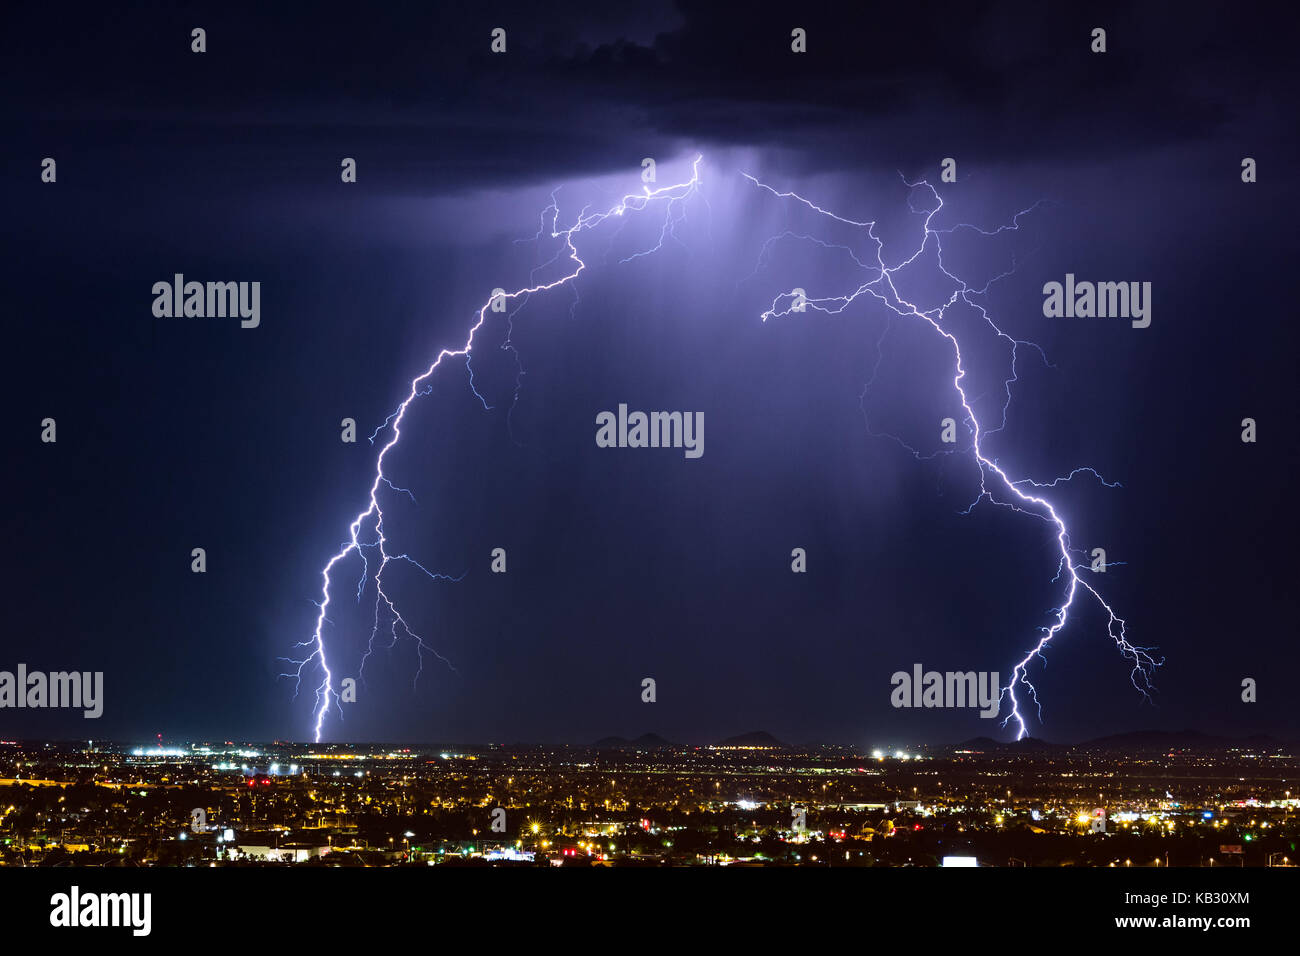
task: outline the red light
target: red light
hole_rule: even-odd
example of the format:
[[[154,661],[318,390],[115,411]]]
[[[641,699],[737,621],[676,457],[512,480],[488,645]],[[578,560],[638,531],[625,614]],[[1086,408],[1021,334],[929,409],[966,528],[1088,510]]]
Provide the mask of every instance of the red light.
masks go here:
[[[250,778],[248,781],[248,785],[249,787],[253,787],[257,784],[256,783],[255,779]]]
[[[915,824],[913,829],[915,830],[913,831],[918,831],[922,829],[922,825],[918,824]]]

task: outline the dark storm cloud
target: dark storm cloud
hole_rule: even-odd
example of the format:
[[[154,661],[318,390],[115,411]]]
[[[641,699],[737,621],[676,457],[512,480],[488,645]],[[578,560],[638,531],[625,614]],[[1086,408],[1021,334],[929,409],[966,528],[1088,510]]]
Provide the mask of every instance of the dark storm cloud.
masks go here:
[[[135,143],[175,144],[186,152],[219,147],[264,163],[297,164],[304,150],[337,152],[363,140],[371,185],[391,190],[435,190],[569,179],[699,144],[741,144],[789,148],[808,169],[879,162],[894,166],[954,155],[984,162],[1078,159],[1233,134],[1243,122],[1284,116],[1279,79],[1288,62],[1287,35],[1267,13],[1224,3],[1144,11],[1118,6],[1038,4],[734,5],[683,1],[674,6],[486,4],[453,7],[272,9],[158,5],[50,18],[31,6],[12,16],[4,43],[6,108],[28,132],[82,144],[102,162],[122,161]],[[197,24],[208,30],[209,52],[200,58],[189,52],[188,31]],[[492,56],[487,41],[495,25],[509,30],[509,54]],[[788,49],[793,25],[808,30],[810,53],[797,57]],[[1088,51],[1092,27],[1107,28],[1109,49],[1103,57]]]
[[[835,141],[840,156],[846,144],[898,157],[931,142],[950,150],[999,160],[1095,156],[1211,136],[1259,111],[1284,115],[1282,74],[1290,60],[1285,35],[1270,18],[1225,5],[1182,8],[1177,12],[1133,10],[1120,5],[1002,4],[880,4],[867,9],[839,4],[800,4],[796,10],[740,13],[717,4],[683,2],[684,27],[658,36],[650,51],[611,44],[565,66],[572,76],[611,75],[622,99],[643,104],[652,126],[682,136],[797,147],[818,161],[819,144]],[[789,53],[789,26],[808,30],[809,55]],[[1099,56],[1088,49],[1094,26],[1108,29],[1108,52]],[[625,68],[604,74],[612,61]]]

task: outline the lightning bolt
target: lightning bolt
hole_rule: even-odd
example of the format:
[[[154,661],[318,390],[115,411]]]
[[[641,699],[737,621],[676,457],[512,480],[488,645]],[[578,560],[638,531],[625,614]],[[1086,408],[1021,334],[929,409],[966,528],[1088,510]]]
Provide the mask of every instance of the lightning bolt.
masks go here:
[[[1132,662],[1131,683],[1149,700],[1153,670],[1164,662],[1150,656],[1155,648],[1136,646],[1128,640],[1127,625],[1097,589],[1080,575],[1089,566],[1076,563],[1066,522],[1045,492],[1080,475],[1089,474],[1107,487],[1119,487],[1089,467],[1076,468],[1067,475],[1044,482],[1012,477],[984,449],[985,439],[1005,426],[1021,346],[1033,348],[1047,361],[1040,347],[1014,338],[997,326],[981,301],[993,284],[1013,272],[1015,266],[976,289],[953,273],[944,262],[943,237],[967,229],[988,237],[1019,229],[1021,218],[1032,212],[1041,202],[1017,213],[1010,222],[989,231],[964,223],[940,229],[931,225],[945,205],[937,190],[928,181],[903,182],[911,191],[908,204],[913,213],[924,214],[923,234],[916,249],[892,267],[885,264],[883,242],[876,234],[876,221],[859,221],[842,217],[791,191],[779,191],[746,173],[742,173],[754,186],[781,200],[798,203],[818,214],[849,227],[862,230],[875,245],[875,263],[863,263],[847,246],[833,245],[815,237],[787,232],[769,239],[760,251],[759,266],[777,240],[809,241],[829,250],[844,250],[868,276],[849,293],[818,298],[803,297],[792,291],[777,296],[761,317],[764,322],[809,306],[821,312],[839,313],[862,296],[869,295],[902,318],[926,323],[951,350],[954,362],[953,387],[959,399],[971,437],[970,452],[978,468],[979,494],[963,513],[968,513],[983,500],[1040,519],[1050,527],[1060,552],[1053,584],[1064,576],[1064,598],[1060,606],[1049,611],[1050,624],[1039,627],[1040,636],[1016,664],[999,700],[1000,713],[1005,700],[1010,706],[1001,726],[1016,722],[1016,740],[1028,734],[1016,688],[1022,684],[1043,719],[1037,690],[1029,678],[1029,667],[1035,658],[1047,663],[1043,652],[1065,627],[1081,592],[1095,600],[1107,618],[1107,632],[1124,658]],[[967,370],[959,339],[945,324],[946,311],[960,301],[974,309],[1010,351],[1010,371],[1003,383],[1002,421],[987,429],[976,416],[965,382]],[[957,287],[945,303],[925,310],[900,295],[893,277],[932,247],[941,273]],[[886,327],[877,343],[877,364],[862,394],[863,403],[879,369]],[[932,208],[918,210],[910,200],[920,190],[933,198]],[[918,458],[927,458],[895,436],[890,436]]]
[[[544,240],[550,213],[549,238],[559,241],[555,257],[532,270],[527,286],[488,299],[480,308],[462,346],[442,349],[423,373],[412,379],[406,397],[371,437],[372,446],[381,434],[387,434],[379,452],[366,506],[350,523],[346,540],[322,568],[322,587],[315,627],[311,637],[294,646],[311,650],[304,659],[282,658],[298,668],[280,676],[295,679],[295,698],[309,666],[318,667],[322,678],[315,689],[314,738],[319,743],[331,702],[337,700],[334,674],[327,655],[325,627],[332,598],[333,574],[340,563],[354,555],[361,559],[362,573],[356,591],[360,601],[369,578],[375,589],[374,623],[366,651],[361,660],[362,672],[384,621],[388,620],[393,644],[403,635],[415,642],[420,661],[419,677],[425,651],[451,665],[412,629],[384,587],[384,573],[394,561],[412,565],[433,581],[458,581],[464,578],[432,572],[408,554],[389,554],[380,494],[385,490],[415,498],[409,490],[394,485],[383,469],[387,455],[400,442],[402,425],[408,408],[420,396],[430,394],[432,378],[445,360],[465,358],[467,368],[477,335],[497,300],[514,307],[507,316],[506,348],[514,352],[510,339],[512,317],[531,296],[565,286],[575,289],[575,281],[587,267],[574,242],[574,238],[607,222],[661,203],[664,207],[664,223],[656,245],[621,261],[625,262],[658,251],[675,234],[674,228],[684,214],[682,202],[699,191],[701,155],[692,162],[692,175],[684,182],[652,189],[647,183],[641,192],[628,194],[604,212],[590,212],[586,206],[568,228],[558,227],[559,210],[554,193],[542,213],[536,239]],[[537,272],[560,261],[569,269],[562,277],[546,282],[536,282]],[[470,368],[470,388],[485,408],[490,407],[474,386]],[[518,397],[522,372],[519,368],[514,397]],[[378,563],[372,576],[370,572],[372,562]]]

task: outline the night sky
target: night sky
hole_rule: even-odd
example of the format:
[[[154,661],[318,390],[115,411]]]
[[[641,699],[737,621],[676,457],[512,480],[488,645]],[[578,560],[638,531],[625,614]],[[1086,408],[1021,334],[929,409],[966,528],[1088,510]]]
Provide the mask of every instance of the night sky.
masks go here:
[[[491,313],[471,356],[476,398],[463,359],[447,361],[409,414],[386,471],[415,497],[385,492],[389,547],[461,582],[435,583],[402,565],[387,580],[408,621],[455,669],[427,655],[417,683],[415,646],[381,636],[358,701],[326,719],[327,740],[585,743],[613,733],[702,743],[762,727],[786,741],[898,746],[1011,733],[972,711],[894,709],[889,675],[913,668],[1010,672],[1062,597],[1049,526],[986,503],[963,515],[979,488],[974,459],[960,452],[919,461],[881,430],[935,453],[940,417],[958,415],[949,353],[935,333],[864,299],[834,316],[815,311],[760,321],[775,296],[801,285],[813,296],[846,294],[864,279],[846,252],[795,239],[763,244],[788,230],[872,256],[866,236],[754,187],[742,170],[854,220],[876,220],[891,265],[920,244],[923,198],[902,182],[927,176],[945,200],[944,221],[993,228],[1032,206],[1013,233],[953,236],[950,267],[989,289],[987,308],[1010,335],[1040,344],[1052,366],[1022,348],[1007,425],[985,447],[1012,474],[1046,480],[1089,465],[1121,489],[1082,477],[1051,490],[1079,548],[1104,547],[1113,565],[1097,583],[1139,644],[1160,648],[1153,703],[1142,700],[1095,607],[1084,603],[1032,672],[1044,709],[1031,734],[1061,742],[1148,728],[1300,738],[1294,593],[1296,423],[1294,38],[1267,9],[1237,3],[1136,11],[1104,5],[680,4],[462,4],[453,9],[314,5],[288,10],[169,4],[59,12],[33,4],[7,12],[0,48],[6,371],[4,378],[6,542],[0,669],[104,671],[104,712],[0,710],[0,738],[309,739],[314,671],[296,700],[282,660],[313,633],[322,568],[365,503],[377,451],[367,441],[442,347],[459,347],[493,287],[519,288],[556,248],[531,241],[555,188],[561,226],[641,188],[641,159],[656,158],[659,186],[686,178],[698,153],[703,184],[660,251],[620,263],[659,241],[663,212],[632,215],[576,239],[588,267],[575,286],[534,296],[506,322]],[[596,447],[594,417],[618,408],[704,412],[705,453]],[[1042,286],[1069,273],[1088,281],[1150,281],[1153,321],[1044,317]],[[178,272],[198,281],[260,281],[261,321],[153,316],[151,287]],[[326,639],[336,677],[353,676],[372,627],[374,592],[355,600],[361,564],[337,573]],[[982,409],[995,409],[1009,354],[975,335],[969,374]],[[949,291],[930,261],[905,277],[918,299],[935,303]],[[942,158],[957,159],[957,183],[938,182]],[[807,29],[808,53],[790,52],[791,28]],[[358,182],[340,182],[341,158],[357,159]],[[1258,183],[1241,182],[1242,157],[1258,160]],[[793,547],[807,549],[808,573],[790,572]],[[342,418],[355,418],[361,440],[340,442]],[[1258,443],[1240,441],[1242,418],[1258,420]],[[1258,703],[1240,701],[1242,678],[1258,680]],[[508,573],[489,573],[495,547],[507,549]],[[40,182],[42,158],[57,159],[57,183]],[[1107,53],[1088,50],[1095,26],[1107,29]],[[57,444],[40,442],[43,418],[57,419]],[[488,50],[496,26],[507,29],[507,54]],[[206,548],[208,572],[190,572],[193,547]],[[194,26],[207,29],[207,53],[190,52]],[[657,680],[657,702],[641,702],[641,678]]]

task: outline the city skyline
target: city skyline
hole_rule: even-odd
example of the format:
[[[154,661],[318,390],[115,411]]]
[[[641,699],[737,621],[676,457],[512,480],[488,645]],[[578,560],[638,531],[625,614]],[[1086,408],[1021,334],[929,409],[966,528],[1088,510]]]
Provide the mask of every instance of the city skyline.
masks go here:
[[[279,743],[254,747],[230,742],[186,747],[29,746],[0,741],[0,781],[10,805],[0,816],[0,865],[27,866],[519,866],[1144,867],[1294,867],[1297,751],[1268,747],[1148,749],[1096,748],[1054,752],[947,748],[926,752],[861,753],[842,747],[807,748],[748,744],[644,749],[493,746],[453,749]]]

